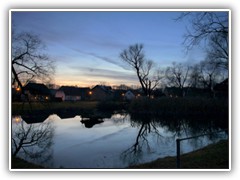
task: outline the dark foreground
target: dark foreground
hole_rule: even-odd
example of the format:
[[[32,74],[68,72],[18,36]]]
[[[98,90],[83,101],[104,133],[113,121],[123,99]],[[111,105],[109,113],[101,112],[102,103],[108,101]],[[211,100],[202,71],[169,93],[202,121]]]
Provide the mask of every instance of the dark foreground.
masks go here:
[[[196,151],[182,155],[180,159],[181,163],[181,168],[184,169],[228,169],[229,167],[229,144],[228,140],[221,140],[221,141],[215,144],[210,145],[202,149],[200,149]],[[176,167],[176,157],[168,157],[164,158],[160,158],[152,162],[139,165],[130,167],[130,168],[147,169],[175,169]]]
[[[181,156],[181,168],[186,169],[228,169],[229,167],[229,145],[228,140],[223,140],[215,144],[210,145],[202,149],[189,153],[185,154]],[[176,167],[176,157],[167,157],[165,158],[160,158],[152,162],[130,167],[128,168],[137,169],[175,169]],[[17,158],[12,158],[12,169],[42,169],[43,167],[29,163],[21,159]]]

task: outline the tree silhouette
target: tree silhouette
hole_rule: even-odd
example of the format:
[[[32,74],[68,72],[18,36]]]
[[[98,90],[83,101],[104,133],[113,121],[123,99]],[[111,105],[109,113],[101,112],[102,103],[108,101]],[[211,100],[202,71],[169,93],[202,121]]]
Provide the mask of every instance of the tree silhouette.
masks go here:
[[[28,156],[29,157],[34,159],[43,156],[49,149],[53,143],[52,140],[54,133],[54,128],[51,122],[49,121],[41,123],[30,124],[26,124],[20,117],[15,117],[15,119],[12,124],[12,134],[11,138],[12,144],[12,156],[15,157],[21,152]]]
[[[143,45],[141,44],[134,44],[136,45],[132,45],[127,49],[123,50],[120,54],[120,58],[136,71],[137,76],[140,83],[143,91],[146,96],[150,97],[152,93],[152,91],[160,84],[160,80],[164,77],[161,76],[161,71],[159,70],[155,70],[154,72],[154,65],[153,61],[149,60],[147,60],[143,51]]]
[[[185,35],[184,43],[187,51],[191,49],[195,46],[203,43],[207,53],[207,57],[212,59],[213,57],[216,61],[215,62],[221,66],[218,66],[228,71],[229,51],[229,19],[228,21],[229,16],[228,12],[212,12],[186,12],[181,14],[176,20],[181,20],[186,19],[191,23],[190,27]]]
[[[168,67],[166,70],[166,79],[168,80],[168,84],[171,85],[178,87],[181,91],[182,96],[184,96],[184,87],[186,84],[188,78],[190,67],[188,66],[184,66],[183,64],[179,63],[178,64],[174,62],[173,62],[172,66]]]
[[[17,84],[21,89],[23,93],[24,91],[23,85],[27,83],[32,80],[40,79],[42,80],[49,81],[52,76],[54,72],[54,62],[44,53],[45,47],[43,43],[40,38],[36,35],[32,33],[25,32],[19,33],[15,33],[13,30],[12,35],[12,47],[11,51],[12,67],[12,84],[18,83]]]

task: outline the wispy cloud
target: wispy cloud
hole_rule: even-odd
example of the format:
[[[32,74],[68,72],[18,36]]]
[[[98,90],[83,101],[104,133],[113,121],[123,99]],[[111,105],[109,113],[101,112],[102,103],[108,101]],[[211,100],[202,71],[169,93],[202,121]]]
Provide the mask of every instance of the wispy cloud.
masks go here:
[[[76,51],[82,54],[84,54],[98,59],[104,61],[118,66],[126,70],[130,70],[132,68],[130,68],[125,64],[119,60],[117,59],[113,59],[108,57],[102,56],[92,52],[87,52],[77,49],[73,49]]]
[[[70,68],[73,70],[75,70],[75,74],[79,74],[78,75],[93,79],[95,78],[97,79],[101,79],[104,81],[107,79],[118,80],[122,80],[127,82],[128,81],[137,81],[137,78],[134,73],[126,71],[120,71],[105,69],[94,68],[78,66],[71,66]]]

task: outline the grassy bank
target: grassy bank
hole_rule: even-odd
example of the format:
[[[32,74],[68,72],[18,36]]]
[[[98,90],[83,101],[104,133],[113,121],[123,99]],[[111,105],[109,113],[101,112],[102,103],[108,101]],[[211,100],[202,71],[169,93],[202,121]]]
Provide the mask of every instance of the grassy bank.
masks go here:
[[[162,97],[158,99],[147,99],[143,98],[134,100],[130,102],[108,101],[96,102],[98,101],[89,101],[67,102],[47,102],[41,103],[42,102],[25,103],[23,106],[23,103],[12,103],[12,114],[21,114],[27,112],[31,110],[38,111],[51,111],[53,112],[57,110],[67,109],[70,110],[81,110],[83,111],[92,110],[111,111],[124,109],[133,114],[135,113],[140,114],[152,114],[162,116],[162,117],[167,116],[173,117],[174,116],[178,117],[181,116],[221,116],[228,117],[228,99],[201,98],[197,97],[175,98]]]
[[[16,102],[12,103],[12,113],[15,114],[21,114],[25,112],[27,112],[31,110],[36,111],[53,111],[61,109],[77,109],[84,110],[95,109],[97,106],[98,102],[96,101],[79,101],[77,102],[32,102],[31,104],[27,103],[24,104],[20,102]]]
[[[210,145],[202,149],[197,150],[193,152],[181,155],[180,159],[181,163],[181,168],[184,169],[228,169],[229,167],[229,147],[228,142],[227,140],[223,140],[215,144]],[[175,169],[176,167],[176,157],[168,157],[164,158],[160,158],[152,162],[134,166],[128,167],[130,168],[143,169]]]

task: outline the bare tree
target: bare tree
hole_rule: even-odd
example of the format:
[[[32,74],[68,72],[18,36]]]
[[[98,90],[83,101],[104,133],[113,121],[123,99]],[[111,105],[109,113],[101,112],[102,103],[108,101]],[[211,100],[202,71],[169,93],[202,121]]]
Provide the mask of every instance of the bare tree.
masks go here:
[[[27,124],[22,120],[18,117],[15,118],[17,118],[15,122],[13,120],[12,127],[12,134],[11,138],[12,144],[12,156],[15,157],[21,152],[31,158],[37,158],[41,156],[49,149],[53,142],[52,141],[54,130],[52,123],[49,121],[41,123],[29,124]]]
[[[17,84],[21,89],[24,92],[23,85],[32,80],[42,79],[41,80],[49,81],[52,76],[54,73],[54,62],[44,53],[45,47],[43,43],[40,38],[32,33],[22,32],[24,33],[17,33],[13,32],[12,35],[12,49],[11,53],[12,63],[12,82],[13,84],[17,83]]]
[[[209,12],[185,12],[180,15],[177,19],[178,20],[187,19],[189,20],[191,24],[191,28],[187,30],[187,34],[185,36],[185,40],[184,42],[187,48],[190,49],[194,46],[199,44],[202,41],[209,41],[210,39],[213,35],[217,35],[226,38],[228,37],[228,26],[229,28],[228,21],[228,12],[213,12],[207,11]]]
[[[189,86],[195,88],[201,87],[200,81],[201,75],[200,68],[199,64],[194,64],[196,65],[192,66],[190,71],[189,78]]]
[[[189,66],[184,66],[183,64],[179,63],[173,62],[172,66],[168,67],[166,70],[166,78],[169,84],[178,87],[182,92],[182,96],[184,96],[184,91],[183,89],[187,82],[187,80],[190,68]]]
[[[207,59],[214,59],[214,63],[215,63],[218,69],[227,70],[228,70],[228,62],[229,52],[228,41],[227,37],[220,34],[221,35],[215,35],[211,36],[209,44],[210,44],[209,48],[205,51],[207,51]]]
[[[200,62],[199,66],[200,70],[200,82],[202,83],[203,87],[209,89],[211,92],[212,90],[212,89],[217,80],[217,77],[219,77],[220,71],[218,67],[218,63],[215,62],[215,59],[207,59],[205,60]]]
[[[191,26],[187,31],[185,35],[184,43],[187,50],[190,50],[192,47],[203,43],[205,48],[207,52],[207,56],[209,56],[216,59],[218,64],[221,64],[221,68],[228,70],[229,50],[229,19],[228,12],[207,12],[186,12],[181,14],[176,20],[189,19]]]
[[[134,44],[136,45],[132,45],[127,49],[123,50],[120,54],[121,59],[129,65],[135,70],[139,81],[141,85],[143,91],[146,96],[150,97],[152,93],[152,92],[160,83],[161,78],[162,80],[161,71],[159,70],[155,70],[154,72],[154,65],[153,61],[149,60],[146,59],[143,50],[143,45],[141,44]]]

